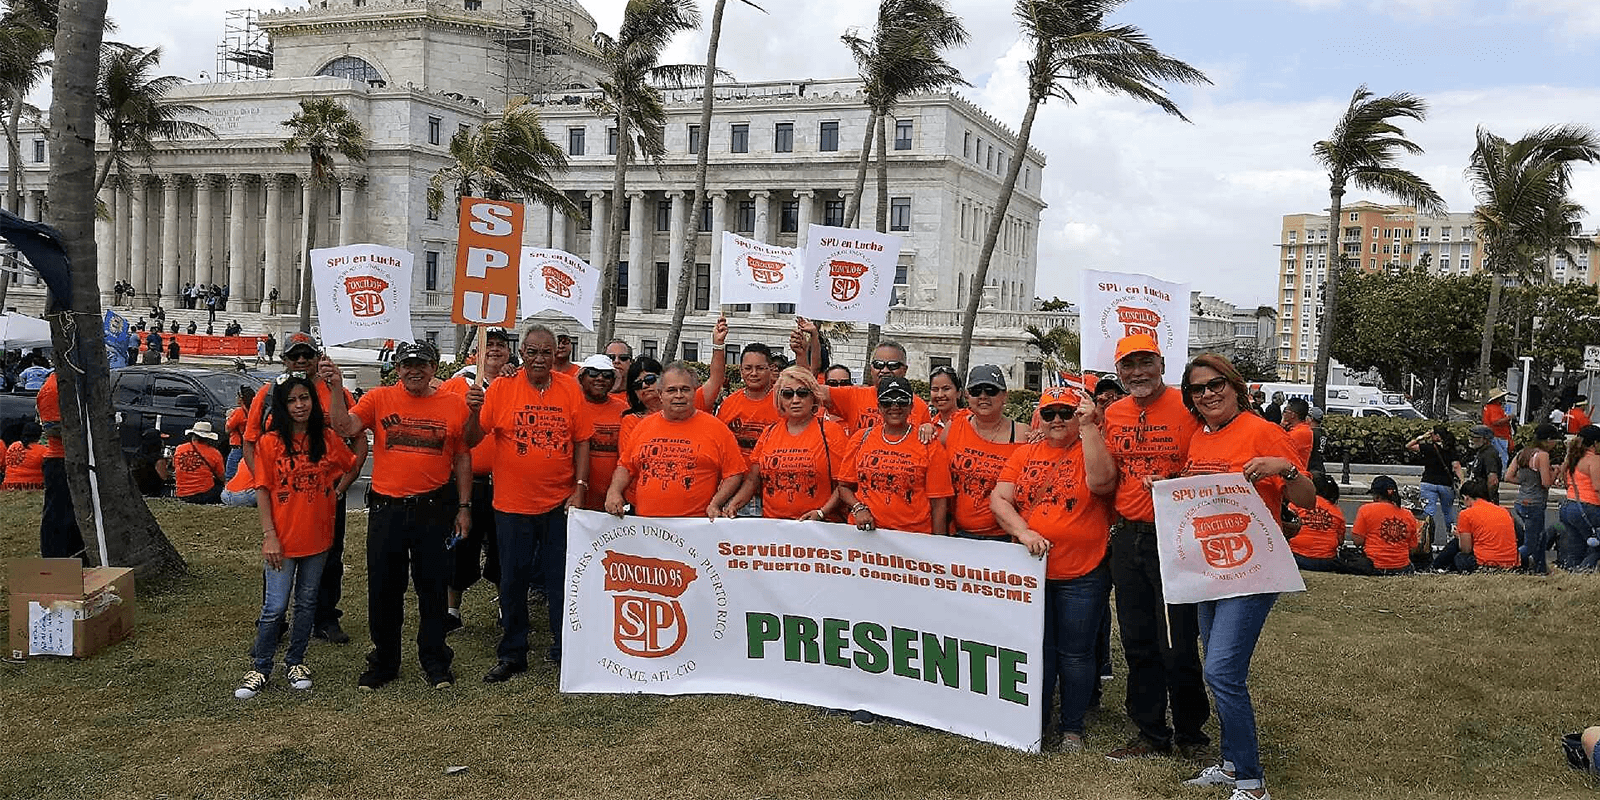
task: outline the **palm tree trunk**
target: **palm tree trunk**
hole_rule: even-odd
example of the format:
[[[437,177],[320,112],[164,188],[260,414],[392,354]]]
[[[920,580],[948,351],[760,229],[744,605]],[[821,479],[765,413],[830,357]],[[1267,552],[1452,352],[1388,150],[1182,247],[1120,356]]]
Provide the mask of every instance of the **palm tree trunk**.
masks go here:
[[[1345,192],[1343,179],[1337,179],[1330,183],[1330,248],[1329,269],[1324,292],[1324,310],[1319,322],[1318,340],[1313,379],[1313,405],[1326,408],[1326,395],[1331,356],[1334,313],[1338,295],[1338,281],[1344,258],[1340,243],[1342,228],[1342,198]]]
[[[103,188],[108,179],[115,161],[116,153],[116,147],[113,141],[112,147],[105,157],[98,170],[95,179],[95,190],[98,197],[98,192]]]
[[[1487,261],[1484,266],[1490,282],[1489,296],[1486,310],[1477,371],[1477,388],[1486,400],[1491,384],[1491,360],[1495,337],[1495,331],[1500,311],[1502,289],[1501,272],[1497,269],[1498,265],[1492,261]]]
[[[7,208],[17,214],[21,214],[21,189],[20,184],[22,165],[22,155],[19,130],[21,110],[24,103],[24,96],[19,88],[13,87],[8,100],[9,104],[5,130],[8,151],[7,200]]]
[[[624,197],[628,157],[632,147],[628,133],[629,118],[620,109],[615,119],[617,130],[617,143],[614,165],[611,207],[603,242],[600,287],[600,317],[597,329],[598,342],[604,343],[612,340],[617,311],[615,299],[622,230],[622,215],[627,212]],[[630,265],[630,269],[640,269],[639,265]],[[637,236],[641,233],[634,230],[633,235]],[[702,140],[706,130],[702,127]]]
[[[714,86],[717,69],[717,55],[726,0],[717,0],[714,8],[706,58],[697,156],[695,188],[689,197],[689,207],[683,221],[683,253],[677,283],[677,293],[674,305],[673,318],[661,357],[665,361],[673,360],[676,354],[687,312],[698,247],[698,225],[707,182],[710,129],[714,99]]]
[[[879,112],[874,106],[870,112],[864,135],[858,162],[854,189],[845,214],[845,227],[850,228],[856,227],[862,203],[867,173],[869,167],[874,140],[874,133],[880,118]],[[802,238],[806,235],[801,231]]]
[[[982,288],[986,282],[991,262],[1023,162],[1027,159],[1028,148],[1040,98],[1032,93],[1019,130],[1017,144],[980,252],[976,271],[970,283],[966,307],[963,315],[962,332],[958,356],[959,374],[965,375],[968,370],[975,324],[982,297]]]
[[[888,157],[886,133],[888,113],[878,114],[875,128],[878,156],[876,175],[877,187],[876,231],[886,233],[889,227]],[[869,358],[881,339],[881,326],[869,323],[866,346]]]
[[[103,526],[108,563],[133,567],[141,582],[178,576],[187,569],[182,558],[167,540],[131,479],[124,460],[110,405],[110,379],[102,326],[96,264],[94,175],[95,101],[97,66],[107,0],[61,0],[51,109],[49,203],[51,221],[61,237],[73,266],[71,307],[62,309],[54,299],[51,310],[52,336],[60,364],[56,371],[62,412],[66,471],[79,527],[87,539]],[[94,563],[101,562],[99,543],[86,541],[88,557]]]
[[[316,224],[320,211],[321,199],[320,194],[324,183],[323,176],[327,169],[321,162],[323,156],[315,150],[312,150],[312,168],[310,173],[311,189],[307,194],[305,236],[300,287],[299,310],[299,330],[309,332],[311,328],[312,304],[312,291],[311,252],[316,246]],[[243,286],[236,290],[242,299]]]

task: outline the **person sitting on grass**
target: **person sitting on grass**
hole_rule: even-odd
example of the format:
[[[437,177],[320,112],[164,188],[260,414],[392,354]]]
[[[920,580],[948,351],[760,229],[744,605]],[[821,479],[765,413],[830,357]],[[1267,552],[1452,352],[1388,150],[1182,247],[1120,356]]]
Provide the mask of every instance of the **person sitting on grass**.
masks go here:
[[[1338,503],[1340,493],[1338,483],[1326,474],[1318,474],[1313,479],[1317,497],[1315,508],[1300,511],[1301,527],[1298,535],[1289,540],[1289,546],[1300,569],[1308,571],[1331,572],[1340,571],[1336,556],[1344,538],[1346,522]]]
[[[21,438],[9,446],[5,454],[4,480],[0,487],[6,490],[42,490],[44,486],[43,463],[47,447],[41,443],[42,429],[38,421],[28,420],[22,424]]]
[[[143,497],[161,497],[169,494],[173,473],[172,461],[163,442],[166,435],[155,429],[146,429],[141,434],[140,445],[130,465],[130,474]]]
[[[1515,526],[1509,511],[1490,500],[1491,492],[1481,481],[1471,480],[1463,484],[1461,491],[1470,504],[1458,517],[1456,535],[1434,559],[1433,567],[1436,572],[1474,572],[1480,567],[1500,569],[1516,569],[1520,564]]]
[[[1372,562],[1377,575],[1405,575],[1415,573],[1410,558],[1411,551],[1417,544],[1419,523],[1414,514],[1402,506],[1397,483],[1389,476],[1380,475],[1374,479],[1369,490],[1374,500],[1359,508],[1351,533],[1352,538]]]
[[[189,441],[175,449],[173,455],[175,494],[179,499],[192,504],[216,504],[220,502],[225,466],[223,457],[215,445],[219,437],[208,421],[197,421],[191,429],[184,431]]]
[[[257,507],[257,501],[255,486],[254,471],[248,462],[241,461],[233,476],[228,480],[221,494],[220,499],[223,505],[234,507]]]

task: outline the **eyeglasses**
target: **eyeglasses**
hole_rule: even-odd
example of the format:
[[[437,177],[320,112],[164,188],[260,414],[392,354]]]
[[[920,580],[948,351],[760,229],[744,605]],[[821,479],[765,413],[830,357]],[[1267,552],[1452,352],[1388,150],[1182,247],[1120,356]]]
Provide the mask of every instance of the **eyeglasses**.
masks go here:
[[[632,360],[632,356],[624,354],[608,354],[610,359],[614,362],[627,362]]]
[[[905,367],[905,362],[896,360],[892,361],[875,360],[871,362],[871,366],[874,370],[885,371],[895,371]]]
[[[812,397],[813,392],[808,388],[783,388],[778,391],[779,396],[786,401],[798,397],[803,399]]]
[[[590,368],[585,368],[580,371],[580,377],[588,378],[603,377],[608,380],[614,380],[615,376],[614,371],[608,370],[604,371]]]
[[[1203,384],[1189,384],[1185,388],[1190,397],[1198,397],[1203,395],[1208,392],[1216,393],[1220,394],[1224,389],[1230,385],[1227,378],[1219,376],[1208,381]]]
[[[846,379],[830,379],[824,382],[830,387],[835,387],[850,386],[851,384],[850,380]]]
[[[897,407],[910,406],[913,401],[910,397],[900,394],[889,396],[880,396],[878,405],[888,407]]]
[[[1039,410],[1039,415],[1042,421],[1047,422],[1052,422],[1059,419],[1064,421],[1072,419],[1077,409],[1073,407],[1058,408],[1054,407]]]
[[[274,385],[281,385],[292,379],[299,379],[304,380],[308,379],[307,373],[296,371],[289,371],[281,374],[274,379]]]
[[[969,388],[969,394],[974,397],[994,397],[999,395],[1003,390],[996,386],[990,385],[983,385]]]
[[[631,386],[636,390],[655,385],[659,379],[659,375],[655,373],[643,373],[638,378],[631,382]]]

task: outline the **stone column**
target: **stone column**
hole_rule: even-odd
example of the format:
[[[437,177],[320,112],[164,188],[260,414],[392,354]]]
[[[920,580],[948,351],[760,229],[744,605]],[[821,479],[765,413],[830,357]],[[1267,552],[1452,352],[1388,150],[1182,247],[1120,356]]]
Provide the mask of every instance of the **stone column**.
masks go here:
[[[677,278],[682,268],[684,246],[683,227],[684,213],[687,203],[687,194],[681,191],[671,191],[666,194],[671,204],[669,229],[668,272],[667,276],[668,288],[668,309],[675,308],[677,293]]]
[[[603,261],[604,257],[603,250],[608,225],[606,193],[601,191],[590,191],[585,194],[591,203],[589,262],[592,267],[600,271],[604,275]]]
[[[863,199],[863,205],[859,210],[857,220],[857,227],[863,229],[871,229],[873,225],[865,221],[869,219],[868,212],[864,205],[865,197]],[[850,190],[840,190],[839,196],[843,203],[845,208],[848,209],[854,192]],[[822,219],[823,224],[827,223],[825,214]],[[848,224],[848,218],[844,221]]]
[[[311,204],[316,188],[309,173],[300,175],[302,191],[300,238],[294,247],[295,257],[288,261],[292,264],[299,260],[301,270],[309,269],[309,264],[304,262],[310,255],[303,250],[308,232],[314,232],[318,221],[311,218]],[[299,308],[302,274],[290,269],[288,273],[292,278],[292,291],[280,291],[280,298],[291,298],[295,309]]]
[[[642,310],[648,307],[644,297],[644,287],[649,284],[644,279],[647,272],[653,270],[653,264],[648,263],[648,244],[651,230],[648,226],[653,217],[646,214],[646,193],[642,191],[632,191],[627,194],[630,202],[630,229],[628,255],[628,262],[630,266],[628,278],[629,296],[629,308]]]
[[[146,272],[146,235],[148,227],[148,214],[146,206],[146,187],[144,179],[136,175],[129,178],[130,208],[129,216],[130,224],[130,238],[128,267],[129,281],[136,290],[136,302],[147,300],[155,296],[156,289],[155,282]]]
[[[799,190],[795,192],[798,204],[797,225],[797,246],[804,247],[807,240],[807,229],[812,222],[814,199],[814,192],[810,190]]]
[[[114,203],[110,209],[114,222],[115,248],[113,258],[114,280],[129,281],[128,261],[130,250],[130,235],[131,195],[126,181],[118,176],[112,176],[108,181]]]
[[[570,252],[568,237],[568,231],[571,221],[567,215],[558,208],[550,207],[550,248]]]
[[[22,193],[24,206],[23,213],[23,218],[32,221],[42,221],[41,200],[43,193],[25,189]],[[41,283],[36,271],[31,269],[23,272],[21,282],[25,285],[33,286]]]
[[[720,271],[722,247],[722,232],[727,230],[727,205],[728,193],[723,190],[712,190],[707,193],[712,206],[712,223],[710,233],[710,310],[717,313],[720,309]]]
[[[274,287],[278,288],[280,299],[290,294],[283,285],[282,230],[283,180],[284,176],[275,174],[264,175],[266,201],[264,255],[265,259],[262,294],[263,300]]]
[[[175,174],[157,176],[163,187],[163,210],[161,224],[161,291],[164,304],[169,309],[180,308],[179,297],[182,288],[179,278],[179,243],[180,229],[178,211],[179,176]]]
[[[769,234],[769,219],[771,199],[771,193],[766,190],[757,190],[750,193],[755,205],[755,217],[752,238],[763,243],[772,243]],[[768,317],[775,313],[775,304],[752,304],[752,316]]]
[[[194,268],[194,279],[196,284],[209,284],[212,280],[212,271],[213,183],[213,177],[208,174],[200,174],[196,176],[195,195]]]
[[[95,230],[97,249],[97,287],[103,304],[109,306],[115,280],[115,261],[116,244],[114,233],[116,214],[116,186],[110,184],[99,193],[99,201],[105,204],[110,220],[102,220],[97,216],[95,220]]]
[[[234,174],[227,177],[230,196],[230,213],[228,231],[228,269],[226,282],[229,286],[229,301],[233,301],[235,297],[234,293],[244,285],[247,266],[246,229],[245,219],[247,211],[247,193],[250,176],[243,174]]]
[[[527,246],[541,249],[550,247],[550,206],[538,200],[530,200],[525,207],[525,239]]]
[[[355,208],[357,200],[357,191],[364,178],[354,175],[345,175],[340,178],[340,217],[339,242],[341,246],[354,243],[357,239],[357,227],[360,217]]]

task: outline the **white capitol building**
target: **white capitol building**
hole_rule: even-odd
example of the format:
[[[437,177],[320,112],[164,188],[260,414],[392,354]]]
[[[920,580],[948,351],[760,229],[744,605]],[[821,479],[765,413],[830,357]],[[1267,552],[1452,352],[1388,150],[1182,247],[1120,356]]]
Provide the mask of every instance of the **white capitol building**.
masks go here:
[[[452,346],[457,332],[450,322],[456,222],[451,211],[432,219],[425,203],[429,179],[449,162],[448,143],[454,132],[497,116],[509,95],[534,97],[548,135],[568,148],[571,167],[553,180],[591,215],[582,224],[537,203],[527,206],[525,245],[559,247],[598,264],[608,215],[625,214],[618,283],[618,334],[646,354],[665,342],[683,247],[694,249],[697,265],[681,356],[706,361],[719,300],[720,231],[731,230],[771,244],[792,246],[810,223],[842,224],[869,112],[857,80],[798,80],[719,84],[710,140],[709,196],[695,240],[683,241],[681,224],[693,183],[700,90],[667,91],[666,156],[659,171],[647,163],[630,168],[626,198],[613,198],[609,124],[582,105],[598,73],[588,42],[596,23],[579,5],[564,0],[320,0],[307,9],[232,15],[213,81],[179,87],[170,98],[202,107],[219,138],[163,143],[150,169],[115,175],[101,196],[112,218],[97,226],[101,292],[108,302],[116,280],[137,286],[141,308],[159,287],[165,308],[178,308],[177,293],[189,282],[228,284],[231,297],[224,318],[242,320],[248,332],[293,330],[305,224],[316,225],[319,245],[369,241],[414,252],[413,308],[415,334]],[[1023,327],[1072,324],[1072,315],[1033,311],[1045,156],[1037,151],[1018,154],[1011,130],[952,91],[910,97],[895,110],[890,136],[890,228],[905,239],[896,280],[896,300],[882,335],[907,345],[914,378],[957,356],[961,309],[972,291],[983,292],[973,360],[1005,365],[1015,386],[1037,385],[1041,370]],[[308,158],[282,151],[286,121],[309,95],[332,97],[350,110],[367,132],[368,159],[357,165],[338,159],[337,185],[327,188],[321,218],[306,221]],[[728,307],[733,345],[753,341],[785,345],[793,310],[759,305]],[[972,286],[977,257],[1010,158],[1026,158],[985,288]],[[38,130],[23,130],[24,217],[41,219],[48,166]],[[7,304],[27,313],[42,308],[42,287],[26,274],[11,287]],[[860,379],[865,330],[834,346]],[[860,219],[869,227],[876,213],[875,176],[870,171]],[[568,322],[565,329],[581,338],[579,354],[597,349],[593,335]],[[263,298],[278,288],[277,316]],[[527,46],[541,36],[555,39],[555,47]]]

